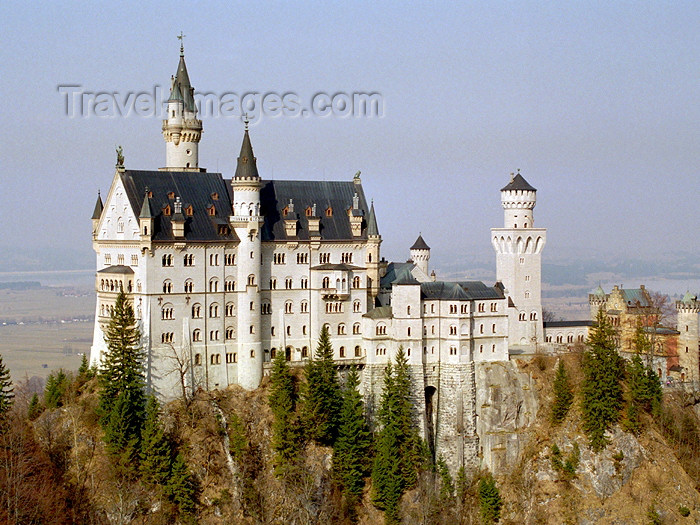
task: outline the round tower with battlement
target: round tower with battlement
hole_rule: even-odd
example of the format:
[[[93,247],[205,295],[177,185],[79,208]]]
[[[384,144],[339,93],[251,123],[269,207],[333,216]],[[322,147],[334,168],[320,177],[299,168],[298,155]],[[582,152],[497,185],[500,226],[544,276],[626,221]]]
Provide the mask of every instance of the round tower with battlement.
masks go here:
[[[410,254],[412,262],[427,276],[429,275],[430,248],[424,240],[420,233],[419,236],[410,249]]]
[[[504,292],[509,299],[509,347],[532,348],[544,342],[541,299],[541,254],[546,241],[546,229],[534,227],[534,216],[533,212],[536,202],[536,189],[525,180],[518,170],[518,174],[511,174],[511,179],[508,185],[501,189],[501,201],[504,212],[504,227],[491,229],[492,243],[497,255],[497,280],[504,285]]]

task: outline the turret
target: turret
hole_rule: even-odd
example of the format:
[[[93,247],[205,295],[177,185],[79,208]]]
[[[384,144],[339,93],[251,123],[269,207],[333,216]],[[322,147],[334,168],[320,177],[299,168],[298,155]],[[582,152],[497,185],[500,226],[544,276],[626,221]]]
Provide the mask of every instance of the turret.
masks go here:
[[[410,254],[412,262],[428,277],[428,266],[430,258],[430,248],[424,240],[420,233],[419,236],[410,249]]]
[[[99,224],[102,212],[104,208],[103,204],[99,190],[98,189],[98,194],[97,199],[94,210],[92,216],[92,228],[93,240],[97,239]]]
[[[504,209],[504,228],[530,228],[534,227],[534,223],[533,210],[536,204],[536,189],[529,184],[518,171],[517,175],[511,174],[511,179],[508,185],[501,189],[501,202]]]
[[[246,127],[235,174],[231,182],[233,193],[233,208],[230,223],[240,241],[238,248],[239,256],[237,267],[240,290],[237,294],[238,302],[238,346],[239,350],[238,369],[238,382],[242,387],[250,390],[258,387],[262,378],[263,366],[263,351],[261,343],[261,329],[260,294],[261,242],[260,231],[263,221],[260,211],[260,190],[262,185],[258,172],[246,120]]]
[[[598,311],[605,306],[607,300],[607,296],[604,291],[600,284],[595,291],[591,294],[589,294],[589,305],[590,309],[591,319],[595,320],[597,315]]]
[[[366,260],[368,280],[368,287],[371,298],[376,298],[379,292],[380,278],[380,246],[382,240],[378,228],[373,202],[372,200],[367,220],[367,253]]]
[[[687,292],[681,300],[676,302],[677,318],[677,329],[679,333],[679,342],[678,347],[679,363],[686,374],[686,379],[690,381],[696,382],[700,380],[700,333],[699,326],[700,302],[697,297]]]
[[[153,236],[154,220],[151,208],[150,201],[151,192],[147,187],[144,194],[143,201],[139,217],[140,238],[141,242],[141,250],[146,249],[150,250],[151,246],[151,240]]]
[[[202,131],[202,122],[196,118],[197,109],[194,98],[194,88],[191,86],[184,58],[184,49],[181,44],[180,53],[180,59],[176,74],[171,80],[171,89],[169,98],[167,102],[167,117],[163,120],[162,131],[166,145],[166,163],[165,170],[176,171],[201,171],[198,166],[198,146]]]

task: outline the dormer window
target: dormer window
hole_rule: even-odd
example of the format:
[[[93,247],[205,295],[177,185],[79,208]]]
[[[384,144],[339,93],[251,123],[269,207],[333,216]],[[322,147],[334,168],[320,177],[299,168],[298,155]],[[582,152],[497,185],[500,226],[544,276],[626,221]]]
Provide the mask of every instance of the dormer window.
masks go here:
[[[175,196],[174,192],[170,191],[172,192],[168,192],[167,197],[168,195],[168,199],[174,199],[175,197]]]
[[[333,212],[332,207],[329,206],[326,210],[325,213],[327,217],[331,217],[333,216]]]
[[[147,193],[147,198],[152,198],[153,196],[153,192],[149,190]]]
[[[307,207],[305,210],[305,216],[310,217],[312,216],[312,209],[311,207]]]
[[[163,209],[163,215],[168,216],[172,215],[171,214],[171,209],[169,205],[166,205]]]
[[[282,216],[287,216],[289,214],[289,210],[288,206],[287,206],[283,208],[282,212]]]
[[[210,216],[214,216],[216,214],[216,210],[214,205],[211,205],[211,206],[207,208],[208,212]]]
[[[218,200],[219,198],[218,193],[215,192],[211,194],[212,201],[213,200]]]
[[[185,214],[188,216],[193,216],[193,207],[192,205],[188,205],[185,209]]]
[[[229,233],[228,228],[227,226],[221,225],[218,228],[218,234],[221,235],[226,235]]]

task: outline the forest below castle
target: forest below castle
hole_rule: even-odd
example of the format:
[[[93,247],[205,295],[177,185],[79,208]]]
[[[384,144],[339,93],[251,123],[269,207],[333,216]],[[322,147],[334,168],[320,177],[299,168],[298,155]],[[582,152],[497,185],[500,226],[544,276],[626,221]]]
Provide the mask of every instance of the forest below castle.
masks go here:
[[[675,523],[700,517],[700,425],[693,406],[700,400],[693,392],[663,391],[657,374],[645,364],[651,345],[641,327],[635,334],[636,355],[628,362],[617,353],[615,328],[600,314],[585,346],[563,356],[537,355],[519,365],[534,377],[541,406],[518,464],[503,472],[460,468],[456,473],[420,439],[410,395],[412,374],[401,350],[385,370],[380,404],[372,420],[367,415],[356,369],[341,379],[333,362],[332,341],[327,332],[321,332],[314,358],[302,369],[291,369],[281,351],[274,359],[271,373],[260,388],[249,393],[237,387],[215,392],[192,391],[183,386],[179,399],[163,405],[146,389],[140,340],[131,306],[121,293],[106,335],[109,351],[100,369],[91,369],[85,357],[78,371],[52,371],[42,392],[33,392],[30,384],[12,382],[7,368],[0,362],[0,523],[158,524],[173,523],[312,524],[331,523],[400,524],[553,523],[611,523],[616,522]]]

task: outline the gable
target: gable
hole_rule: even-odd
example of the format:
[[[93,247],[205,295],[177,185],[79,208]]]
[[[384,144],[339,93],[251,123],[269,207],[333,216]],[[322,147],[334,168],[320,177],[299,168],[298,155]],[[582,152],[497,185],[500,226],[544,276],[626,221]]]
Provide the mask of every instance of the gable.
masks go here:
[[[140,238],[139,231],[139,222],[134,211],[119,173],[116,173],[111,186],[109,193],[105,202],[98,229],[97,240],[137,240]]]

